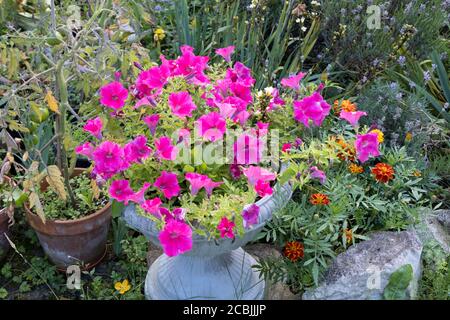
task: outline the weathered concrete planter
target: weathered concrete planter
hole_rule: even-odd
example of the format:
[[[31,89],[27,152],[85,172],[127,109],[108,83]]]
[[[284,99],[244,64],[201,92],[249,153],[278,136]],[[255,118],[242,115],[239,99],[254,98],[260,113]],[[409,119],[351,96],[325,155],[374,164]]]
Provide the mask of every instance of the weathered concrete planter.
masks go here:
[[[145,287],[145,294],[147,299],[165,300],[172,299],[242,299],[249,300],[262,299],[265,285],[264,280],[259,278],[259,273],[250,267],[256,263],[255,259],[244,251],[241,247],[255,238],[267,222],[272,217],[272,213],[285,205],[292,195],[292,187],[287,184],[276,189],[272,196],[265,197],[256,203],[260,208],[259,223],[246,231],[244,235],[235,239],[222,239],[215,241],[210,241],[203,237],[195,236],[192,250],[184,254],[174,257],[169,257],[163,254],[151,265],[146,278]],[[154,244],[160,246],[158,238],[159,231],[153,221],[136,213],[134,206],[129,206],[123,211],[123,216],[128,225],[144,234]]]
[[[59,270],[65,270],[70,265],[79,265],[84,269],[90,269],[100,262],[106,254],[106,243],[111,220],[111,204],[109,203],[100,210],[88,216],[79,219],[71,220],[47,220],[45,224],[42,221],[36,214],[32,213],[27,204],[25,207],[26,216],[29,223],[36,232],[40,242],[46,254]],[[83,173],[85,169],[75,169],[74,176]]]

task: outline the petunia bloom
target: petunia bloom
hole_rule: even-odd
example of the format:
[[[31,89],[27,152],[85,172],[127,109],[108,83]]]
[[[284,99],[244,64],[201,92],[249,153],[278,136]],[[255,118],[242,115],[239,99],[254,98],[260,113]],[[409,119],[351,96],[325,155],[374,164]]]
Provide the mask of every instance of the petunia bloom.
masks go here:
[[[176,256],[191,250],[193,242],[192,239],[192,229],[186,223],[175,220],[169,220],[165,225],[163,229],[159,234],[158,238],[165,254],[170,257]]]
[[[286,143],[282,145],[282,152],[286,152],[285,153],[289,152],[289,151],[292,147],[291,143]]]
[[[115,81],[104,86],[100,88],[100,103],[108,107],[116,110],[120,109],[124,106],[128,96],[128,92],[126,88],[119,82]]]
[[[233,228],[235,227],[235,223],[232,221],[228,220],[228,218],[226,217],[222,217],[217,227],[217,228],[220,232],[220,237],[222,238],[227,237],[231,239],[234,238],[234,233]]]
[[[263,154],[264,150],[264,146],[261,140],[251,135],[244,133],[238,137],[234,145],[234,156],[238,164],[254,164],[259,163],[262,159]]]
[[[156,66],[149,69],[150,70],[143,71],[139,74],[136,83],[136,88],[142,95],[147,96],[151,95],[153,92],[163,88],[166,83],[169,76],[171,75],[170,70],[166,65],[162,64],[161,66]]]
[[[171,211],[168,209],[160,206],[159,211],[160,216],[164,217],[164,219],[167,223],[170,220],[184,221],[185,220],[186,210],[183,208],[176,208],[172,211]]]
[[[249,228],[249,227],[258,223],[259,214],[260,212],[260,208],[256,204],[252,204],[252,205],[242,211],[242,215],[244,222],[244,228]]]
[[[223,183],[221,182],[215,182],[210,179],[207,175],[204,175],[196,173],[186,173],[185,177],[188,182],[189,180],[190,186],[190,190],[192,195],[196,195],[199,191],[201,188],[205,188],[205,190],[208,196],[210,196],[211,195],[214,188],[219,186]]]
[[[378,133],[366,133],[368,134],[357,135],[357,138],[355,142],[355,147],[357,155],[358,160],[362,162],[362,163],[366,162],[369,158],[369,156],[376,157],[380,155],[378,148],[379,144],[378,139]]]
[[[178,148],[176,146],[172,145],[171,139],[168,137],[164,136],[160,138],[155,140],[155,146],[157,153],[158,156],[163,159],[168,160],[175,160],[178,152]]]
[[[102,135],[101,130],[102,132],[103,125],[102,121],[100,117],[97,117],[93,119],[87,121],[83,128],[83,130],[90,133],[95,137],[100,140],[102,139]]]
[[[94,146],[89,142],[87,142],[83,144],[76,147],[75,150],[76,153],[79,154],[83,155],[90,159],[92,159],[92,154],[94,150]]]
[[[247,168],[243,168],[243,172],[244,174],[247,178],[250,185],[255,186],[258,180],[259,181],[260,180],[264,182],[271,181],[275,180],[276,176],[276,174],[271,172],[268,170],[261,167],[254,166],[250,166]]]
[[[168,172],[166,171],[162,171],[160,176],[155,180],[154,185],[156,187],[162,192],[167,199],[174,197],[179,195],[181,189],[178,183],[177,176],[175,173]]]
[[[149,157],[152,151],[146,144],[147,143],[147,139],[145,136],[141,135],[135,138],[135,139],[128,143],[124,146],[124,152],[126,160],[130,163],[135,163],[140,161]]]
[[[144,211],[153,215],[158,218],[160,218],[159,210],[162,203],[161,199],[159,198],[155,198],[151,199],[148,199],[144,201],[141,205],[142,209],[144,209]]]
[[[127,205],[134,193],[134,192],[131,188],[128,180],[116,180],[111,183],[111,185],[109,189],[109,193],[110,197],[120,202],[124,202],[125,205]]]
[[[133,193],[133,194],[129,199],[129,200],[141,205],[145,202],[145,198],[144,200],[145,194],[146,192],[151,185],[151,183],[146,182],[142,185],[144,186],[138,191]]]
[[[361,111],[348,112],[342,110],[340,113],[340,118],[345,120],[347,121],[353,126],[357,125],[358,121],[359,121],[360,117],[368,115],[366,114],[368,113]]]
[[[326,180],[326,176],[324,172],[320,170],[315,166],[314,166],[309,169],[310,173],[310,177],[313,179],[317,179],[319,180],[321,184],[325,184]]]
[[[293,75],[288,77],[289,78],[283,78],[281,81],[282,86],[291,88],[295,90],[299,90],[300,88],[300,82],[306,74],[306,73],[299,72],[297,75]]]
[[[309,122],[311,119],[315,126],[319,127],[322,123],[326,116],[329,114],[331,107],[323,98],[319,93],[315,92],[310,96],[306,97],[299,101],[294,101],[294,119],[303,123],[307,127],[309,128]]]
[[[98,174],[104,178],[104,179],[108,179],[120,172],[125,170],[129,167],[129,163],[125,160],[124,151],[122,147],[116,143],[109,141],[103,141],[92,153],[92,158],[95,163],[93,173]]]
[[[152,114],[154,115],[146,116],[143,119],[143,120],[150,130],[151,134],[154,135],[156,131],[156,128],[158,124],[160,117],[158,114]]]
[[[211,112],[200,117],[197,121],[200,131],[201,136],[208,140],[213,142],[222,138],[226,130],[226,122],[224,118],[219,114],[215,112]]]
[[[221,56],[225,59],[226,62],[231,62],[231,56],[234,52],[235,48],[235,46],[227,46],[229,47],[220,48],[215,50],[215,53]]]
[[[273,193],[273,191],[271,187],[269,182],[265,182],[262,180],[258,180],[255,185],[255,190],[260,197],[264,197],[268,195],[272,195]]]
[[[200,190],[200,189],[204,187],[206,179],[210,179],[209,178],[208,176],[196,173],[193,173],[189,172],[191,173],[186,173],[185,178],[190,184],[190,191],[192,195],[196,195]]]
[[[181,118],[188,117],[192,117],[192,111],[196,109],[197,107],[193,101],[191,96],[186,90],[181,92],[175,92],[170,94],[168,101],[170,107],[173,114]]]

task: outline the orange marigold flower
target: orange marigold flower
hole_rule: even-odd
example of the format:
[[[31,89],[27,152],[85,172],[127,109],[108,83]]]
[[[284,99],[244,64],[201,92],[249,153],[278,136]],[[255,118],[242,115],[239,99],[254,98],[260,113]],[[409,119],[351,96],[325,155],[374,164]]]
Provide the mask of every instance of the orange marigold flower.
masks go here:
[[[341,109],[344,111],[349,112],[353,112],[357,111],[357,109],[356,104],[353,103],[349,100],[343,100],[341,104]]]
[[[311,195],[310,200],[311,204],[316,205],[328,205],[330,202],[328,196],[322,193],[316,193]]]
[[[420,170],[414,170],[413,173],[414,176],[417,177],[421,177],[422,175]]]
[[[345,141],[345,140],[341,138],[336,138],[336,142],[340,147],[341,150],[337,153],[337,157],[342,161],[351,161],[351,162],[355,161],[356,157],[356,151],[354,147],[346,142]]]
[[[284,255],[290,260],[293,262],[295,262],[300,259],[304,258],[304,246],[301,242],[295,241],[291,241],[287,242],[283,250]]]
[[[363,167],[353,163],[348,166],[348,170],[353,174],[359,174],[364,172],[364,168]]]
[[[375,179],[379,182],[386,183],[390,180],[393,179],[394,173],[395,173],[393,167],[389,165],[384,163],[379,163],[375,165],[375,167],[371,170],[374,175],[375,175]]]
[[[346,240],[348,244],[352,242],[353,238],[353,231],[350,229],[345,229],[344,232],[346,239]]]
[[[374,129],[369,132],[371,133],[377,133],[378,137],[377,138],[378,142],[380,143],[384,142],[384,135],[382,131],[378,129]]]

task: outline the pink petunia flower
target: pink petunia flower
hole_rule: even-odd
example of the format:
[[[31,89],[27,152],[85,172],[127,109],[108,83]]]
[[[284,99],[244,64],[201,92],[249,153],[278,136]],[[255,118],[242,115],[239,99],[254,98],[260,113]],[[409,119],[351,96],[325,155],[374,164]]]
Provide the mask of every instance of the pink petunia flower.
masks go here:
[[[258,121],[257,124],[256,123],[258,129],[257,132],[259,136],[263,136],[267,135],[269,126],[270,124],[268,123],[264,123],[260,121]]]
[[[208,196],[210,196],[211,195],[214,188],[219,186],[224,182],[215,182],[210,179],[207,175],[204,175],[196,173],[186,173],[185,178],[190,184],[190,190],[192,195],[196,195],[201,188],[205,188],[205,190]]]
[[[114,175],[120,172],[125,170],[129,167],[129,163],[126,161],[123,148],[119,145],[113,142],[109,141],[103,141],[92,153],[92,158],[95,163],[93,173],[101,175],[105,179],[109,179]]]
[[[178,152],[178,148],[176,146],[172,145],[171,139],[168,137],[164,136],[160,138],[155,140],[155,145],[157,153],[158,156],[163,159],[168,160],[175,160],[177,156]]]
[[[159,234],[158,238],[165,254],[170,257],[176,256],[191,250],[193,244],[192,237],[192,229],[186,223],[175,220],[169,220],[165,225],[163,230]]]
[[[158,218],[162,217],[161,216],[159,212],[160,207],[162,203],[161,199],[159,198],[155,198],[151,199],[148,199],[146,200],[142,203],[141,204],[142,209],[148,213],[149,213]]]
[[[147,96],[138,100],[134,106],[133,109],[137,109],[143,106],[152,106],[150,107],[156,106],[156,102],[151,96]]]
[[[256,204],[252,204],[252,205],[242,211],[242,215],[244,222],[244,228],[249,228],[249,227],[258,223],[258,219],[260,211],[260,208]]]
[[[247,168],[243,168],[243,172],[244,174],[247,178],[250,185],[255,186],[258,180],[260,180],[264,182],[272,181],[276,179],[276,174],[271,172],[268,170],[261,167],[254,166],[250,166]]]
[[[238,82],[245,86],[249,87],[253,86],[256,81],[251,75],[251,70],[243,64],[240,62],[236,62],[232,68],[227,69],[225,77],[225,80],[228,80],[232,82]]]
[[[349,112],[342,110],[340,113],[340,118],[345,120],[347,121],[353,126],[357,125],[358,122],[361,116],[365,116],[368,114],[365,112],[361,111]]]
[[[231,56],[234,52],[235,48],[235,46],[226,46],[228,47],[220,48],[215,50],[215,53],[221,56],[225,59],[226,62],[231,62]]]
[[[172,113],[177,116],[181,118],[188,117],[192,117],[192,111],[198,107],[194,103],[190,94],[186,91],[181,92],[177,92],[171,93],[168,100]]]
[[[186,210],[183,208],[175,208],[172,212],[168,209],[164,207],[160,207],[159,210],[160,217],[161,216],[165,218],[163,219],[167,222],[170,220],[174,220],[183,221],[185,220]]]
[[[267,195],[272,195],[273,193],[273,191],[271,187],[269,182],[264,182],[263,180],[259,180],[256,182],[255,189],[255,190],[260,197],[263,197]]]
[[[242,174],[242,171],[239,165],[235,164],[231,164],[230,167],[230,173],[233,179],[235,180],[239,179]]]
[[[134,192],[131,188],[128,180],[116,180],[111,183],[111,185],[109,189],[109,193],[110,197],[120,202],[123,202],[126,206],[134,194]]]
[[[197,121],[200,131],[201,136],[208,140],[213,142],[222,138],[226,130],[226,122],[224,118],[219,114],[215,112],[211,112],[200,117]]]
[[[208,197],[210,197],[212,194],[214,188],[218,187],[224,183],[222,182],[215,182],[208,178],[208,179],[205,184],[204,187]]]
[[[172,74],[174,76],[184,76],[191,83],[198,85],[204,85],[210,82],[206,75],[204,73],[205,69],[208,67],[207,62],[209,61],[209,57],[205,56],[197,56],[193,53],[194,49],[188,45],[184,45],[180,47],[182,55],[176,59],[173,63],[174,67]]]
[[[271,99],[270,99],[268,107],[268,111],[272,111],[284,105],[285,105],[285,101],[279,97],[279,93],[277,89],[272,87],[268,87],[264,89],[264,90],[266,94],[270,95]]]
[[[227,237],[231,239],[235,238],[234,237],[234,233],[233,228],[235,227],[235,223],[232,221],[228,220],[228,218],[224,217],[222,217],[217,227],[217,228],[220,232],[220,237],[222,238]]]
[[[150,130],[151,134],[154,135],[156,131],[156,127],[157,127],[160,117],[158,114],[152,114],[154,115],[146,116],[143,119],[143,120]]]
[[[319,180],[321,184],[325,184],[326,180],[326,176],[324,172],[318,169],[317,166],[312,166],[314,167],[310,167],[309,172],[310,170],[310,177],[313,179],[317,179]]]
[[[238,137],[234,145],[234,156],[236,160],[237,164],[255,164],[260,162],[262,158],[264,150],[264,146],[262,142],[257,138],[251,135],[244,133]]]
[[[149,157],[152,151],[146,144],[147,143],[147,139],[145,136],[141,135],[135,138],[135,139],[128,143],[124,146],[124,152],[126,160],[130,163],[135,163],[140,161]]]
[[[191,173],[191,172],[185,174],[185,178],[190,184],[190,191],[192,195],[196,195],[200,190],[202,188],[205,186],[205,181],[210,178],[208,176],[196,173]]]
[[[307,73],[300,72],[296,75],[294,75],[287,77],[289,78],[283,78],[281,81],[282,86],[291,88],[295,90],[299,90],[300,88],[300,82],[306,74]]]
[[[86,156],[88,159],[92,159],[92,154],[94,150],[94,146],[89,142],[87,142],[83,144],[76,147],[75,150],[76,153],[79,154]]]
[[[116,110],[120,109],[124,106],[128,96],[128,92],[126,88],[119,82],[116,81],[103,86],[100,89],[100,103],[108,107]]]
[[[148,189],[151,185],[151,183],[145,182],[140,190],[136,192],[131,196],[129,200],[139,204],[142,205],[145,201],[145,194]]]
[[[294,119],[303,123],[307,127],[309,128],[309,120],[313,120],[312,121],[316,126],[320,126],[327,115],[329,114],[331,107],[323,98],[319,93],[315,92],[310,96],[306,97],[299,101],[294,101]]]
[[[102,135],[101,130],[102,132],[103,125],[102,121],[100,117],[97,117],[93,119],[87,121],[83,128],[83,130],[90,133],[95,137],[100,140],[102,139]]]
[[[156,66],[149,69],[150,70],[143,71],[139,74],[136,83],[136,88],[142,95],[147,96],[152,94],[155,90],[162,89],[167,82],[168,77],[171,75],[170,70],[166,65],[162,64],[161,66]]]
[[[286,143],[282,145],[282,152],[286,153],[289,152],[289,151],[292,147],[291,143]]]
[[[368,134],[357,135],[357,138],[355,142],[355,147],[357,155],[358,160],[362,162],[362,163],[366,162],[369,158],[369,156],[376,157],[380,155],[378,148],[379,144],[378,139],[378,133],[366,133]]]
[[[178,183],[177,176],[175,173],[168,172],[166,171],[162,171],[160,176],[158,177],[154,183],[154,186],[158,188],[164,195],[167,199],[169,199],[175,196],[178,196],[180,192],[180,187]]]

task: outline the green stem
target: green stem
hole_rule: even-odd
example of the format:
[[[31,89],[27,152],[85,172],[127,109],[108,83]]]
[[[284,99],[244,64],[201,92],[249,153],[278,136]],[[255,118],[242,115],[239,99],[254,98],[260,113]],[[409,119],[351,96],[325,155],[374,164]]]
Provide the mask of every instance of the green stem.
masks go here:
[[[59,157],[58,161],[59,165],[64,177],[65,185],[67,189],[72,206],[75,207],[76,205],[75,197],[69,182],[70,176],[68,168],[68,163],[67,154],[63,142],[63,138],[65,135],[65,116],[68,104],[68,96],[67,83],[64,77],[63,69],[64,59],[58,61],[56,68],[56,78],[57,88],[59,91],[60,106],[59,110],[59,114],[57,114],[57,146],[59,153]]]

